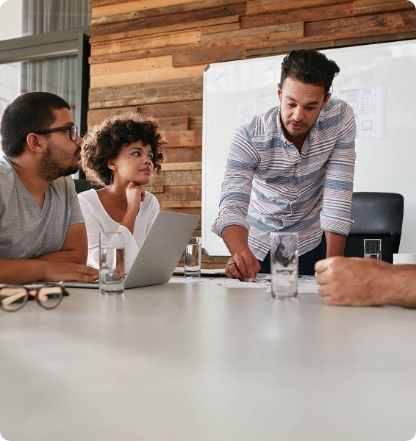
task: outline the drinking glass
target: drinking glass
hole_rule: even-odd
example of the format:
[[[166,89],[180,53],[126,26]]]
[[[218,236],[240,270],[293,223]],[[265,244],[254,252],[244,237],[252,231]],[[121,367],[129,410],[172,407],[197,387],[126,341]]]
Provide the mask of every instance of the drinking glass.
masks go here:
[[[270,256],[271,266],[271,293],[273,298],[281,299],[292,298],[297,298],[298,268],[298,237],[297,233],[290,233],[274,232],[270,234],[271,244]]]
[[[379,260],[381,260],[381,239],[364,239],[364,257],[373,258]]]
[[[100,258],[99,278],[100,284],[100,290],[101,294],[124,294],[125,265],[125,242],[124,233],[120,232],[105,232],[101,231],[99,236]]]
[[[185,249],[184,260],[184,276],[190,278],[199,278],[201,275],[201,258],[202,260],[201,251],[202,251],[201,238],[199,237],[191,237]]]

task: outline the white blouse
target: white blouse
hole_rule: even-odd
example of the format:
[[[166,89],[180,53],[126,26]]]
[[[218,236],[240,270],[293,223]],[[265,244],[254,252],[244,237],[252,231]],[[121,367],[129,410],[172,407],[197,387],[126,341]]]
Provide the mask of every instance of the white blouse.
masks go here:
[[[78,194],[81,208],[85,221],[88,238],[88,260],[87,264],[95,268],[99,268],[99,231],[117,231],[125,233],[125,269],[126,273],[129,271],[157,214],[160,210],[160,206],[156,197],[150,193],[146,191],[144,200],[141,204],[140,209],[136,218],[133,235],[126,227],[121,225],[110,217],[104,208],[99,198],[96,190],[92,189]]]

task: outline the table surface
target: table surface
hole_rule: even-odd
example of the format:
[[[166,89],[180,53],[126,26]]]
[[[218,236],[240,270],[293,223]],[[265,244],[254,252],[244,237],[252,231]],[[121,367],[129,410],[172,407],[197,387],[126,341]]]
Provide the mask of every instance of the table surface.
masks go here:
[[[408,441],[416,434],[416,311],[397,307],[354,308],[325,306],[318,294],[300,293],[298,301],[275,301],[265,289],[236,289],[220,286],[218,279],[189,283],[180,278],[165,285],[128,290],[124,296],[101,296],[97,290],[70,289],[70,294],[56,310],[45,311],[32,301],[17,313],[0,312],[0,434],[8,441],[75,441],[255,440]]]

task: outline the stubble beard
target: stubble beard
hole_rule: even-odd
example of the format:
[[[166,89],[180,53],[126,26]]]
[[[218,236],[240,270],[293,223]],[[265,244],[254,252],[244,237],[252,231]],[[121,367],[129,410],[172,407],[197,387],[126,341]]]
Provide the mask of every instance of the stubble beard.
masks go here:
[[[46,180],[50,182],[60,177],[69,176],[79,171],[79,164],[65,167],[62,166],[59,160],[59,156],[54,157],[53,151],[58,153],[63,151],[55,146],[48,145],[47,149],[40,161],[38,167],[38,172],[41,177]],[[68,157],[68,155],[61,155],[61,159],[63,157]],[[78,154],[79,150],[74,154]]]

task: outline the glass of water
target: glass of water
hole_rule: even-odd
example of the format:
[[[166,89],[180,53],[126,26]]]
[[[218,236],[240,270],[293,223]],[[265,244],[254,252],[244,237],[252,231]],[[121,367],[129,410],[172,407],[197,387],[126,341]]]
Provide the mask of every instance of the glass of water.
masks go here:
[[[125,240],[124,233],[120,232],[107,232],[101,231],[99,237],[100,259],[99,277],[101,294],[124,294],[125,265]]]
[[[375,258],[373,259],[381,260],[381,239],[364,239],[364,257]]]
[[[274,232],[270,234],[271,244],[270,256],[271,264],[271,293],[273,298],[282,299],[297,297],[298,273],[298,237],[297,233],[290,233]]]
[[[201,265],[202,253],[201,237],[191,237],[185,249],[184,258],[184,276],[188,278],[197,278],[201,277]]]

